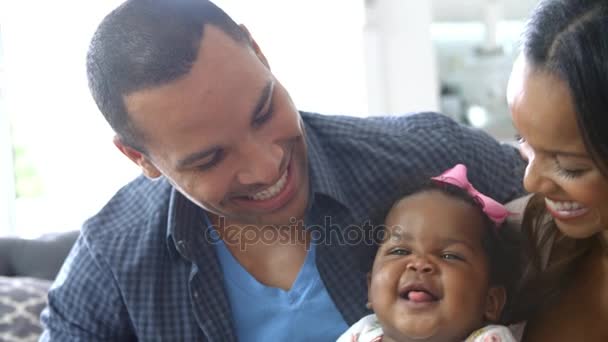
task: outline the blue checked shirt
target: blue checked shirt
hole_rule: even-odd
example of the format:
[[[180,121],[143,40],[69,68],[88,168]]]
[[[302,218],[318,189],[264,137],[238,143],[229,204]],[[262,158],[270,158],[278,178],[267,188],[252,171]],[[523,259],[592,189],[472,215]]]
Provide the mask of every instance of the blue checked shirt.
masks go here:
[[[49,304],[41,316],[45,329],[41,341],[236,341],[230,304],[223,286],[223,273],[204,222],[205,212],[178,192],[164,179],[154,181],[139,177],[119,191],[99,213],[85,223],[78,239],[49,293]],[[301,113],[305,127],[311,182],[311,203],[305,217],[306,226],[322,227],[318,232],[328,234],[317,247],[316,266],[327,291],[347,324],[352,325],[370,312],[365,308],[367,293],[365,273],[359,265],[358,248],[365,245],[357,234],[343,234],[351,225],[364,222],[370,214],[386,205],[398,190],[429,176],[436,175],[458,163],[465,163],[469,169],[469,178],[476,188],[503,203],[522,194],[523,163],[514,147],[499,144],[484,133],[461,126],[440,114],[428,113],[404,116],[362,119],[358,118]]]

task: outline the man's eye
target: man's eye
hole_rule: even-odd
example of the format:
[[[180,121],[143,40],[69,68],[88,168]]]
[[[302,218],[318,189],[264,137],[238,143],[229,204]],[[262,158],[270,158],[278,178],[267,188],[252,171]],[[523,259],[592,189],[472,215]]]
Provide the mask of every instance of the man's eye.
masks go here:
[[[271,104],[266,112],[257,116],[256,117],[253,121],[253,125],[256,126],[260,126],[266,122],[270,119],[271,119],[274,113],[274,111],[272,105],[273,104]]]
[[[394,248],[393,248],[387,253],[390,255],[410,255],[411,253],[411,251],[407,249],[398,247]]]
[[[207,158],[208,161],[202,164],[196,165],[196,169],[200,171],[205,171],[210,169],[217,165],[223,158],[223,151],[219,150],[218,150],[211,156]]]

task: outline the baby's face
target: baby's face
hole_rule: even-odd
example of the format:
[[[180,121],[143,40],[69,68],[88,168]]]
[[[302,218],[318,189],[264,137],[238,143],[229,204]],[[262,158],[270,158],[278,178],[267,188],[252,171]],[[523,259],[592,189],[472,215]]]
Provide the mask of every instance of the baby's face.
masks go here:
[[[473,207],[462,200],[450,197],[438,191],[432,190],[411,196],[397,203],[388,214],[385,224],[389,234],[379,249],[374,262],[369,292],[369,300],[389,340],[404,341],[415,339],[433,341],[462,341],[470,332],[482,326],[484,321],[497,319],[504,303],[504,291],[500,288],[490,288],[487,261],[482,245],[483,220]]]

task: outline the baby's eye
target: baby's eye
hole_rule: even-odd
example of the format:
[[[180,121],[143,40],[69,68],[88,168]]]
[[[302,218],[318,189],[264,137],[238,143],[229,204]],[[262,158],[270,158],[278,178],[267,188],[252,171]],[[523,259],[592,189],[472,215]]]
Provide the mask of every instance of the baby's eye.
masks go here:
[[[461,261],[465,259],[459,255],[452,253],[443,253],[441,256],[442,259],[447,260],[457,260]]]
[[[395,247],[395,248],[390,249],[388,253],[390,255],[410,255],[411,253],[411,251],[407,249],[399,247]]]

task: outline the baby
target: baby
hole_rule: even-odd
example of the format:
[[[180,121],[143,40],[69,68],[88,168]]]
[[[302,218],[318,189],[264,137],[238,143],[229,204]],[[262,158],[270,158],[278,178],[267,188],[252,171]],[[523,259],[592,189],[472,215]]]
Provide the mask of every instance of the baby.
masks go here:
[[[396,202],[384,219],[384,236],[375,258],[369,278],[368,306],[376,313],[365,317],[351,327],[339,338],[337,342],[374,341],[438,341],[442,342],[459,341],[491,341],[495,342],[516,341],[506,326],[493,325],[501,321],[503,309],[507,300],[507,291],[511,290],[518,275],[519,257],[513,239],[508,240],[509,229],[501,226],[509,213],[501,204],[475,190],[467,179],[465,166],[460,164],[438,177],[433,178],[431,183]]]

